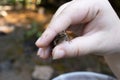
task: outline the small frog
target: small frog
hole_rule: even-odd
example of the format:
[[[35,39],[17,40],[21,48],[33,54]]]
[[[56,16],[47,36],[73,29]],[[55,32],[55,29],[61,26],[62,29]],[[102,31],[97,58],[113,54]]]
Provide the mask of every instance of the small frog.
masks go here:
[[[65,41],[70,41],[70,37],[69,36],[66,32],[67,31],[63,31],[61,32],[56,36],[52,42],[52,48],[53,48],[57,45]]]

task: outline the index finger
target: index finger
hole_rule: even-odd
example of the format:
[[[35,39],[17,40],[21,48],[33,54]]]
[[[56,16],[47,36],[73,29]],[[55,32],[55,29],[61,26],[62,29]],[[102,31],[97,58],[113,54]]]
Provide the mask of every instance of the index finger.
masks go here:
[[[71,23],[70,16],[69,18],[67,14],[62,14],[58,16],[53,18],[48,27],[44,32],[41,37],[37,40],[36,45],[39,47],[44,47],[49,45],[50,43],[54,38],[57,34],[65,30],[66,28],[67,30],[68,25],[69,27]]]
[[[64,31],[69,25],[70,27],[71,22],[69,18],[65,15],[63,15],[58,17],[56,18],[58,19],[55,19],[50,23],[48,27],[44,32],[41,37],[37,40],[36,45],[39,47],[44,47],[49,45],[50,43],[58,33]]]

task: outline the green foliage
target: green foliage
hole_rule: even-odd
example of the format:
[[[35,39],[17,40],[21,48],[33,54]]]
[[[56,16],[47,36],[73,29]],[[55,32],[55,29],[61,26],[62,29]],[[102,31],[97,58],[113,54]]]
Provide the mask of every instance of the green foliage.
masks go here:
[[[3,5],[7,4],[12,5],[16,4],[16,2],[18,2],[22,4],[28,3],[27,2],[27,0],[0,0],[0,4]],[[37,5],[41,3],[41,0],[36,0],[36,3]],[[31,2],[33,1],[31,0],[30,0]]]
[[[15,3],[16,0],[7,0],[8,3]]]
[[[24,3],[26,1],[24,0],[0,0],[0,4],[4,4],[5,5],[6,4],[13,5],[17,2]]]
[[[27,31],[25,33],[25,38],[29,38],[36,37],[38,38],[40,35],[41,37],[42,31],[39,31],[39,27],[43,27],[36,22],[34,20],[31,24],[31,28]]]

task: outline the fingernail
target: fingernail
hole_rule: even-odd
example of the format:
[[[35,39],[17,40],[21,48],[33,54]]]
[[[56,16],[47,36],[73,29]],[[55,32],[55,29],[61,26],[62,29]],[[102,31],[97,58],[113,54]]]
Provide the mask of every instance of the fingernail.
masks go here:
[[[37,56],[41,55],[39,54],[41,53],[37,52]]]
[[[40,47],[37,53],[38,56],[40,56],[42,52],[42,49]]]
[[[39,44],[41,42],[41,38],[39,38],[36,42],[36,44]]]
[[[63,50],[56,50],[53,54],[53,60],[58,59],[64,57],[65,53]]]
[[[46,34],[42,34],[42,36],[37,40],[35,44],[39,47],[41,47],[45,46],[46,43],[45,42],[47,41],[46,37],[47,39],[48,33],[44,33]]]

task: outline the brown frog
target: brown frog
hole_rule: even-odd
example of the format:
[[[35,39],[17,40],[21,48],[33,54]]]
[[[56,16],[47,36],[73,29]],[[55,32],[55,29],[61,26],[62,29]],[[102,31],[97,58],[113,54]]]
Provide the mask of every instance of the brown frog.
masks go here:
[[[70,41],[70,37],[69,36],[66,32],[67,31],[63,31],[59,33],[54,39],[51,44],[52,45],[52,49],[53,48],[57,45],[65,41]]]

